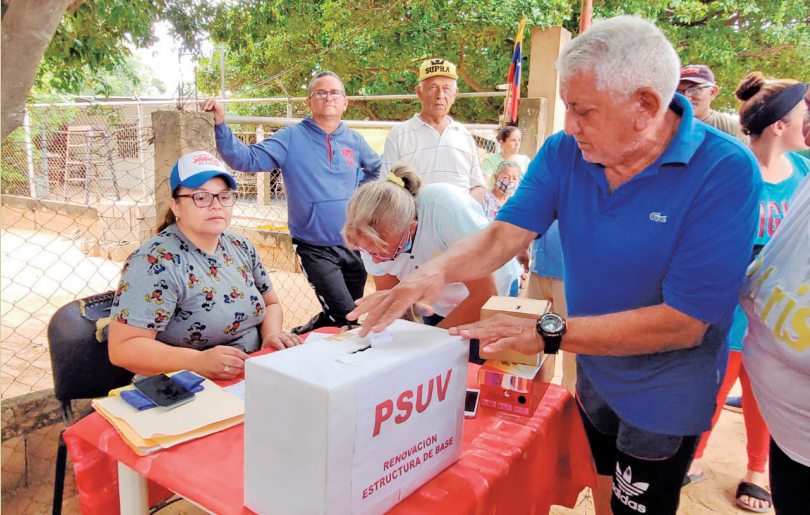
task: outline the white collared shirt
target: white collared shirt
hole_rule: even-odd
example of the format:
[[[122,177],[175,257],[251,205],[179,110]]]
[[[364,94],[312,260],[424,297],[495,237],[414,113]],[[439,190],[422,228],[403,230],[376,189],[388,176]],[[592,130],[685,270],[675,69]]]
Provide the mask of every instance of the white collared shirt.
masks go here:
[[[401,253],[395,260],[377,263],[366,253],[361,253],[366,271],[373,276],[391,275],[402,281],[412,273],[421,265],[437,257],[462,238],[472,233],[485,228],[490,223],[484,216],[480,205],[470,195],[448,185],[435,184],[423,187],[416,197],[417,217],[419,223],[410,251]],[[445,317],[470,294],[463,282],[445,284],[438,301],[432,307],[436,314]],[[513,282],[521,275],[522,269],[514,257],[494,273],[499,295],[508,296]]]
[[[389,133],[385,143],[381,173],[381,179],[386,177],[392,165],[398,161],[405,161],[415,167],[426,184],[437,183],[448,183],[459,187],[467,191],[477,186],[485,187],[479,160],[477,146],[470,132],[460,123],[449,117],[450,123],[441,134],[416,114],[410,119],[394,126]]]

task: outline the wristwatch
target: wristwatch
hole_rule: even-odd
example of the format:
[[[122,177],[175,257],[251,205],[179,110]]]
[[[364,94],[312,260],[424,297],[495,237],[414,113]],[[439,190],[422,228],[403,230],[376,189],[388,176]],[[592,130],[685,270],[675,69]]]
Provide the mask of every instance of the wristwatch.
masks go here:
[[[557,354],[560,347],[562,338],[565,333],[567,328],[565,319],[556,313],[545,313],[536,321],[536,331],[543,340],[544,344],[544,354]]]

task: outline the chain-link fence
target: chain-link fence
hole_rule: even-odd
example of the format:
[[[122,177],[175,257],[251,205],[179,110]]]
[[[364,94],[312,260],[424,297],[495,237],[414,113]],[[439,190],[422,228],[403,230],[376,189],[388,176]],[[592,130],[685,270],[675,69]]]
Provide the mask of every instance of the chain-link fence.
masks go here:
[[[0,337],[2,348],[2,399],[6,399],[52,387],[50,358],[47,352],[47,324],[55,311],[73,300],[116,288],[124,259],[155,232],[158,222],[155,191],[169,186],[160,182],[161,165],[156,158],[156,141],[162,137],[152,125],[152,113],[158,110],[178,110],[178,105],[149,102],[120,103],[28,106],[24,127],[19,128],[2,144],[2,223],[0,229],[2,264],[0,271]],[[298,264],[287,228],[287,210],[283,179],[278,171],[256,174],[236,173],[240,196],[230,229],[250,237],[269,271],[284,309],[285,330],[304,323],[321,309]],[[272,135],[274,129],[259,125],[233,125],[234,133],[248,145]],[[497,150],[494,130],[474,130],[483,157]]]

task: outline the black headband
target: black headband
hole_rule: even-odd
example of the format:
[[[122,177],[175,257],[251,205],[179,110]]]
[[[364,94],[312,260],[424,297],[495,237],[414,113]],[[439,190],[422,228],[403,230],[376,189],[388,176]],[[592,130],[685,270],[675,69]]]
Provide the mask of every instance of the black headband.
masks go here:
[[[746,128],[750,134],[759,135],[770,125],[780,120],[796,106],[805,96],[810,85],[807,83],[797,83],[786,88],[770,99],[761,104],[745,124]]]

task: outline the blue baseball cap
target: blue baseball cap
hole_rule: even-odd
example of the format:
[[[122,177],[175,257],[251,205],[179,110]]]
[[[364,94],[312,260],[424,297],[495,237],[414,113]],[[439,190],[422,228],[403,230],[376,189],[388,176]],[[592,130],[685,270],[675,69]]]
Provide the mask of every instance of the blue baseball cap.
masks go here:
[[[172,170],[170,177],[171,190],[173,191],[179,186],[183,186],[190,189],[195,189],[200,187],[211,179],[215,177],[221,176],[226,182],[231,189],[236,190],[237,186],[236,180],[233,176],[223,165],[220,160],[208,152],[204,151],[195,151],[184,155],[180,158]]]

